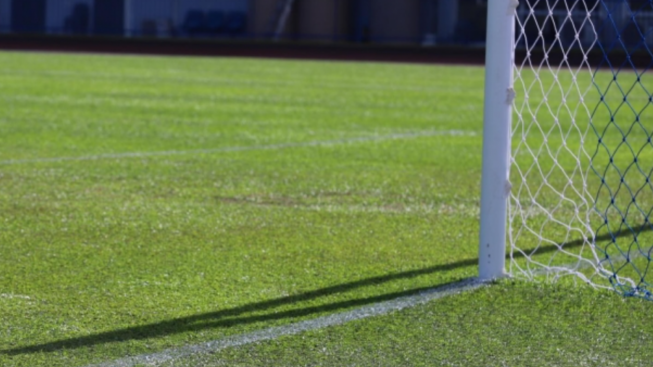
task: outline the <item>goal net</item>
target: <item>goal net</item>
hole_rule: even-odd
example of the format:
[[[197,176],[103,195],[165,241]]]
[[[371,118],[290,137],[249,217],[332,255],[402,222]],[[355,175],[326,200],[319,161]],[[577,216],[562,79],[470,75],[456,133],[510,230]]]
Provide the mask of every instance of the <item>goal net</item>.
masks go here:
[[[510,275],[517,277],[580,280],[596,287],[613,288],[626,295],[653,298],[653,270],[650,263],[653,250],[653,185],[651,181],[653,170],[653,73],[647,72],[653,65],[653,0],[638,1],[632,0],[516,0],[503,2],[514,20],[509,95],[511,110],[509,120],[508,152],[507,230],[505,234],[509,261],[505,268]],[[484,166],[484,181],[490,170]]]

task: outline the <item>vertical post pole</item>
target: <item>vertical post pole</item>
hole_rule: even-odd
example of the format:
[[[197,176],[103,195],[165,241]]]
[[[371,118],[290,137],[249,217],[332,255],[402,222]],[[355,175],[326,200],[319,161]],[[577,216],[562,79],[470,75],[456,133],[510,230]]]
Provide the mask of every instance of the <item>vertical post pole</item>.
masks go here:
[[[173,27],[175,35],[173,36],[178,37],[180,37],[182,33],[183,21],[183,17],[181,13],[181,9],[180,7],[179,0],[173,0],[174,14]]]
[[[339,30],[339,0],[333,0],[333,12],[334,10],[333,19],[333,33],[331,38],[332,42],[336,42],[338,40]]]
[[[515,17],[518,0],[493,0],[488,2],[485,84],[483,151],[481,202],[480,245],[479,254],[479,280],[490,280],[504,276],[506,245],[506,231],[507,205],[510,188],[509,178],[510,162],[510,139],[512,116],[512,103],[514,98],[513,79],[512,71],[514,62]]]
[[[274,41],[279,41],[282,36],[293,8],[294,0],[285,0],[285,4],[283,5],[283,9],[276,26],[275,31],[273,38]]]
[[[451,42],[454,36],[456,24],[458,23],[459,17],[459,7],[458,0],[438,0],[438,12],[437,35],[438,42]],[[488,8],[494,5],[488,1]]]
[[[124,12],[123,17],[123,26],[124,30],[123,33],[125,37],[132,37],[133,33],[133,17],[132,0],[123,0],[123,7],[124,5],[123,12]]]

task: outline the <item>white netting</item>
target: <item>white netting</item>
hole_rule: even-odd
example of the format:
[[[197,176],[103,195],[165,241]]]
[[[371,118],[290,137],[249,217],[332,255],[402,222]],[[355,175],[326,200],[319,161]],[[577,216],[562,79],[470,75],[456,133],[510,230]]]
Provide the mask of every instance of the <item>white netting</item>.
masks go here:
[[[572,274],[595,286],[606,287],[613,286],[627,294],[649,297],[649,287],[653,282],[653,272],[648,271],[653,241],[649,216],[653,207],[653,187],[650,182],[653,160],[652,129],[646,126],[652,98],[653,80],[649,84],[646,72],[652,63],[650,46],[653,29],[653,21],[648,26],[649,15],[653,20],[653,1],[601,0],[568,1],[542,0],[522,0],[516,14],[516,59],[514,71],[516,96],[512,132],[512,149],[511,182],[513,186],[509,207],[509,240],[511,248],[510,274],[532,278],[544,275],[555,278]]]

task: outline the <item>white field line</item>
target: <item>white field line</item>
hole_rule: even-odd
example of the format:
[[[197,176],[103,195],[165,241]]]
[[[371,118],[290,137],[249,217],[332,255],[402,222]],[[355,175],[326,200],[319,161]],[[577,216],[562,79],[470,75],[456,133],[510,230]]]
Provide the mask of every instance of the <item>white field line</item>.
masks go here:
[[[486,284],[475,279],[467,279],[462,281],[432,289],[412,296],[401,297],[393,300],[366,306],[350,311],[317,318],[288,325],[270,328],[244,334],[232,336],[217,340],[178,348],[172,348],[156,353],[139,355],[88,366],[89,367],[118,367],[155,366],[171,361],[200,354],[213,353],[224,349],[278,338],[282,336],[293,335],[308,331],[339,325],[353,321],[386,314],[407,308],[414,307],[441,298],[451,295],[480,288]]]
[[[345,96],[338,99],[334,97],[327,102],[322,101],[318,103],[309,98],[282,96],[269,97],[254,95],[243,96],[197,95],[187,95],[183,97],[166,95],[155,96],[127,94],[122,94],[78,97],[71,95],[62,94],[55,96],[13,95],[5,97],[0,96],[0,101],[13,102],[29,102],[31,107],[36,103],[55,105],[60,107],[64,104],[71,106],[133,107],[154,108],[159,110],[166,109],[173,110],[182,107],[189,107],[199,111],[212,107],[212,104],[237,103],[263,103],[279,105],[286,104],[286,110],[304,110],[308,108],[316,108],[327,109],[333,113],[338,113],[342,107],[342,102],[346,101]],[[413,101],[409,103],[386,103],[379,106],[393,109],[393,115],[404,116],[408,114],[405,110],[416,107],[431,107],[432,103],[428,101]],[[478,111],[480,107],[474,104],[463,104],[456,107],[461,111]],[[169,102],[162,105],[161,102]]]
[[[12,299],[31,300],[32,298],[30,296],[17,294],[5,293],[0,293],[0,298],[5,299]]]
[[[276,79],[269,80],[220,77],[194,77],[186,75],[187,71],[179,69],[165,69],[166,74],[162,75],[157,73],[145,74],[141,70],[137,73],[117,73],[89,72],[66,70],[43,71],[38,73],[22,69],[8,69],[0,71],[0,76],[21,77],[37,78],[42,76],[87,79],[104,79],[114,81],[135,81],[155,83],[201,84],[210,85],[245,85],[259,88],[264,87],[277,88],[285,86],[302,86],[321,89],[321,88],[342,89],[343,83],[352,84],[347,86],[347,89],[374,90],[444,92],[448,93],[466,91],[471,90],[460,86],[465,82],[476,82],[477,79],[467,73],[462,75],[463,80],[459,79],[449,84],[438,83],[438,85],[428,84],[418,85],[412,84],[411,86],[386,83],[350,83],[350,79],[342,78],[331,78],[308,84],[304,76],[289,78],[276,74],[270,75]]]
[[[193,345],[189,345],[178,348],[171,348],[160,352],[123,358],[98,364],[89,365],[86,367],[124,367],[147,366],[158,366],[165,363],[196,355],[214,353],[229,348],[275,339],[284,336],[295,335],[304,332],[343,324],[353,321],[386,314],[417,306],[452,295],[477,289],[490,284],[474,278],[470,278],[461,281],[422,292],[416,295],[401,297],[393,300],[365,306],[357,309],[283,326],[269,328],[249,333],[232,336],[221,339]],[[544,275],[557,272],[558,268],[548,269],[544,268],[537,275]]]
[[[202,154],[209,154],[231,152],[269,150],[276,150],[294,148],[341,145],[365,142],[374,142],[436,136],[477,136],[477,133],[473,131],[455,130],[429,130],[407,133],[401,133],[337,139],[320,141],[314,141],[291,143],[284,143],[265,145],[237,146],[207,149],[183,150],[154,151],[150,152],[136,152],[114,153],[93,155],[61,157],[18,159],[0,160],[0,165],[8,165],[72,161],[83,161],[112,159],[135,158],[145,158],[163,156],[172,156]]]
[[[462,203],[450,205],[446,204],[431,204],[411,205],[396,207],[391,206],[393,205],[383,206],[344,205],[330,204],[326,204],[292,205],[291,207],[295,209],[320,212],[341,213],[373,213],[396,214],[431,214],[435,213],[443,215],[449,215],[460,214],[471,217],[480,215],[480,206]]]
[[[416,295],[401,297],[393,300],[365,306],[357,309],[283,326],[269,328],[249,333],[232,336],[199,344],[185,346],[177,348],[171,348],[160,352],[127,357],[107,362],[86,366],[89,367],[119,367],[156,366],[183,358],[196,355],[214,353],[229,348],[275,339],[284,336],[295,335],[304,332],[343,324],[353,321],[386,314],[417,306],[452,295],[477,289],[491,283],[481,281],[476,278],[470,278],[461,281],[422,292]],[[557,269],[548,269],[544,268],[537,275],[545,275],[549,273],[555,273]]]

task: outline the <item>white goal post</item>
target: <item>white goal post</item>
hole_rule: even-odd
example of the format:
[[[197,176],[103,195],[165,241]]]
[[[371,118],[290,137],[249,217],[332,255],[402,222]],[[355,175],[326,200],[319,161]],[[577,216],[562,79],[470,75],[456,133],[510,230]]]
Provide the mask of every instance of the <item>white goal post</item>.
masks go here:
[[[581,281],[595,287],[615,289],[625,295],[652,298],[653,280],[653,74],[647,71],[653,67],[653,0],[488,0],[481,207],[479,255],[479,279],[490,280],[507,276],[542,279]]]
[[[479,263],[479,277],[484,280],[502,277],[504,273],[506,246],[506,233],[507,205],[510,186],[509,176],[510,168],[510,132],[512,117],[512,102],[514,95],[513,78],[515,26],[514,19],[517,2],[513,0],[488,1],[488,15],[487,30],[484,114],[483,155],[481,199],[481,213]]]

